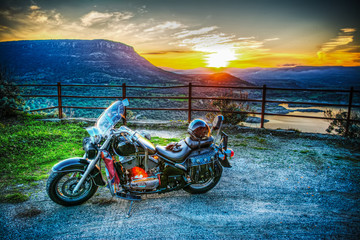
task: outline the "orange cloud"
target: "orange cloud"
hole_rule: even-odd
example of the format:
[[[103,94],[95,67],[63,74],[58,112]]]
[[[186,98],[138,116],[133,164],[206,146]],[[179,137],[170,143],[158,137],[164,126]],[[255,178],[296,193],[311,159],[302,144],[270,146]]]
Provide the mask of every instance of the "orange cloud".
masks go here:
[[[317,53],[317,55],[319,62],[316,64],[323,65],[337,65],[352,66],[357,65],[356,60],[359,59],[359,52],[353,51],[354,47],[355,46],[351,46],[354,40],[354,34],[357,30],[354,28],[342,28],[340,32],[337,37],[330,40],[330,41],[323,44],[320,49]]]

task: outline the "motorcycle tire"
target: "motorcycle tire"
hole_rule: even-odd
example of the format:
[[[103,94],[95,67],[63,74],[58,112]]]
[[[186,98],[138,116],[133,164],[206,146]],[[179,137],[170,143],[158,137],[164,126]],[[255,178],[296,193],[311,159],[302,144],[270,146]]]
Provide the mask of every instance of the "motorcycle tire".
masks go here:
[[[86,179],[81,187],[75,195],[72,191],[75,187],[77,183],[80,179],[83,173],[79,171],[73,171],[71,172],[52,172],[49,177],[47,181],[46,188],[48,196],[55,202],[61,205],[66,206],[73,206],[78,205],[83,203],[92,197],[96,193],[98,186],[94,182],[90,176]]]
[[[205,193],[209,191],[217,185],[220,180],[222,174],[222,170],[223,170],[221,166],[217,161],[215,164],[215,169],[216,175],[207,182],[203,184],[192,184],[183,188],[186,192],[193,194],[200,194]]]

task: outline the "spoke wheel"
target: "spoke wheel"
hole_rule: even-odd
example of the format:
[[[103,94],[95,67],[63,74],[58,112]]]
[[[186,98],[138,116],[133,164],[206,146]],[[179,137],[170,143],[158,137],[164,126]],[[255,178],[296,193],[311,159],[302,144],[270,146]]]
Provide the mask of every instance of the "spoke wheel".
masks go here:
[[[83,172],[61,172],[59,173],[52,173],[49,178],[47,184],[47,191],[50,198],[55,202],[62,205],[68,206],[77,205],[82,203],[86,201],[94,195],[97,190],[98,186],[95,185],[91,177],[87,177],[77,192],[73,191],[80,180],[82,176]]]
[[[199,194],[208,192],[210,190],[215,187],[220,180],[222,173],[222,168],[218,162],[215,162],[215,173],[216,173],[214,177],[210,177],[210,178],[206,180],[201,183],[192,184],[184,188],[184,190],[192,194]]]

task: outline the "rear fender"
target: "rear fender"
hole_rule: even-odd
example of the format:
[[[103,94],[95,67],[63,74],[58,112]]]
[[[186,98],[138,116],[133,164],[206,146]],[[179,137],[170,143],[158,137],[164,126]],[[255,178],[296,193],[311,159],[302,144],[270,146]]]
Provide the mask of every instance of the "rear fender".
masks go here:
[[[77,170],[81,172],[85,172],[86,169],[90,162],[89,160],[81,158],[71,158],[62,161],[56,164],[52,169],[53,172],[68,172],[72,171]],[[100,169],[98,165],[96,165],[94,169],[90,172],[90,177],[93,179],[95,184],[99,186],[105,186],[106,184],[104,180],[103,179]]]

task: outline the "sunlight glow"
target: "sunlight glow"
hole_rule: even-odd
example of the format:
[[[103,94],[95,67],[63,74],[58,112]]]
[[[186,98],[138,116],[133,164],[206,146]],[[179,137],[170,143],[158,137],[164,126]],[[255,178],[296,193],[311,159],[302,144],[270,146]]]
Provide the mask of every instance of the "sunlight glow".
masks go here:
[[[213,67],[218,68],[223,67],[227,67],[230,61],[238,59],[236,57],[236,55],[234,49],[228,48],[224,48],[217,51],[206,56],[207,67]]]

